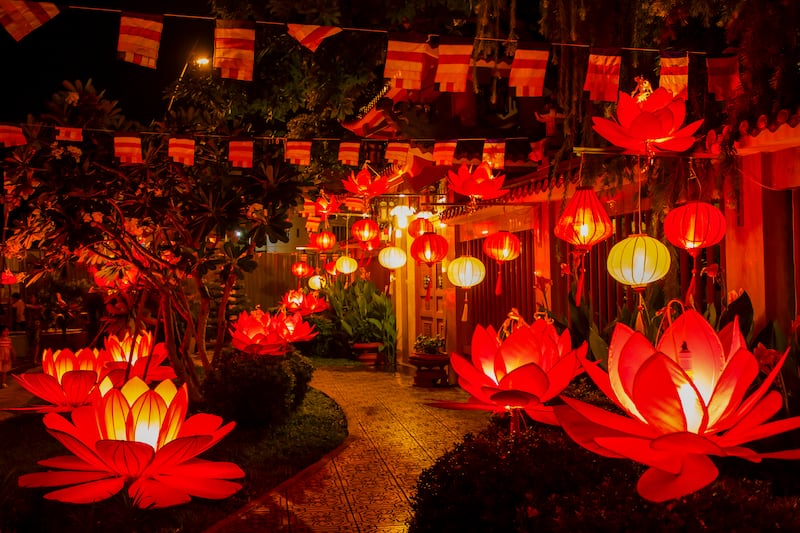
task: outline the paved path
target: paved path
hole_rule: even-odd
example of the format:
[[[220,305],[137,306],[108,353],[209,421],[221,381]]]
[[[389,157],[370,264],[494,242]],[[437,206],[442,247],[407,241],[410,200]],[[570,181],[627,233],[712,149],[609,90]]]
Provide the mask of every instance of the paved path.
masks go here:
[[[423,403],[433,400],[466,400],[466,394],[458,388],[426,389],[412,387],[412,377],[370,370],[334,369],[321,368],[315,371],[312,386],[329,395],[340,405],[346,414],[350,436],[341,447],[325,458],[209,530],[215,533],[240,533],[244,532],[297,533],[398,533],[407,531],[407,523],[411,517],[410,503],[419,474],[467,433],[476,432],[486,427],[489,416],[484,412],[447,410],[428,407]]]

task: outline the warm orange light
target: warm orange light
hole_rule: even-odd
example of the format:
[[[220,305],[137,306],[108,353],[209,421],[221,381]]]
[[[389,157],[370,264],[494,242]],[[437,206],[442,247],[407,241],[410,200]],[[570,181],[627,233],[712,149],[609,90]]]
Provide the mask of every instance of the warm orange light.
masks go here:
[[[697,201],[693,201],[671,210],[664,219],[664,229],[665,237],[674,245],[687,251],[695,258],[700,249],[718,244],[724,237],[726,229],[725,217],[721,211],[709,203]]]
[[[415,239],[411,245],[410,250],[412,257],[420,263],[424,263],[431,266],[446,257],[448,251],[449,245],[445,238],[433,232],[427,232]]]
[[[321,231],[321,232],[312,236],[311,241],[313,246],[319,250],[324,252],[330,250],[334,247],[336,243],[336,239],[335,234],[329,231]]]
[[[306,263],[302,261],[300,261],[292,264],[291,268],[292,274],[299,278],[308,277],[313,273],[313,269]]]
[[[519,257],[521,250],[521,246],[519,238],[515,235],[507,231],[500,231],[487,236],[484,240],[482,247],[487,256],[499,262],[511,261]]]
[[[385,268],[391,270],[395,270],[404,266],[407,261],[407,255],[401,248],[393,246],[387,246],[380,251],[378,255],[379,263]]]
[[[380,229],[377,223],[370,219],[361,219],[354,223],[351,229],[351,233],[356,240],[360,242],[366,242],[374,240],[375,238],[379,236]]]
[[[411,221],[408,227],[408,233],[411,238],[416,238],[427,232],[435,232],[434,224],[425,218],[418,217]]]
[[[610,237],[613,231],[612,224],[608,215],[594,191],[591,187],[579,187],[565,207],[554,228],[555,235],[573,246],[578,250],[587,251],[594,245]]]

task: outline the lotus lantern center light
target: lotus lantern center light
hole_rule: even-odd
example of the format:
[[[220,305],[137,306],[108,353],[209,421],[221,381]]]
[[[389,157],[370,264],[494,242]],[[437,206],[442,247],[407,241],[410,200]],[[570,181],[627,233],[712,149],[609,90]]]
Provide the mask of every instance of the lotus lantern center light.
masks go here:
[[[501,264],[515,259],[520,256],[521,246],[519,238],[507,231],[500,231],[489,235],[484,239],[483,246],[483,250],[485,254],[498,262],[498,274],[495,289],[495,295],[499,296],[502,292],[501,269]]]

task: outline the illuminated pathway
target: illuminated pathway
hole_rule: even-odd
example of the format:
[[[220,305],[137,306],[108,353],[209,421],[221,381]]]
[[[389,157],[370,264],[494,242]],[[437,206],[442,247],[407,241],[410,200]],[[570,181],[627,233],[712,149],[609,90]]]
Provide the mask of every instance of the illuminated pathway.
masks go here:
[[[410,504],[420,472],[461,439],[464,434],[481,430],[487,425],[488,415],[482,412],[445,410],[424,406],[430,400],[466,400],[466,394],[456,387],[441,389],[419,389],[411,386],[412,377],[371,370],[320,368],[315,371],[312,386],[332,397],[346,414],[350,436],[335,452],[209,530],[215,533],[263,532],[364,533],[370,532],[393,533],[405,532],[411,515]]]

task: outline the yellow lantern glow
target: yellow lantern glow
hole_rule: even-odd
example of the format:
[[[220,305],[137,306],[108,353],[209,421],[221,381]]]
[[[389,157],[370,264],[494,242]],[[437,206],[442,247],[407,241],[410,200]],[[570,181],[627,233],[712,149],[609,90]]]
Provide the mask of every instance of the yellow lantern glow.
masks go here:
[[[315,290],[319,290],[327,285],[325,278],[319,275],[315,275],[310,277],[307,283],[310,289]]]
[[[390,210],[389,215],[397,218],[397,227],[403,229],[407,228],[409,223],[408,218],[417,211],[413,207],[402,205],[397,205]]]
[[[484,279],[486,272],[484,264],[477,258],[470,256],[462,256],[455,259],[448,265],[447,272],[447,276],[452,284],[462,288],[467,289],[476,285]],[[461,321],[467,321],[468,313],[468,292],[465,296],[463,310],[462,312]]]
[[[358,267],[358,263],[354,258],[347,256],[342,256],[337,259],[335,265],[337,271],[346,274],[350,274],[356,271]]]
[[[635,289],[641,290],[648,284],[664,277],[670,269],[670,254],[666,246],[656,239],[643,234],[634,234],[614,245],[610,251],[607,260],[607,270],[610,275],[619,282]]]
[[[407,255],[405,251],[398,247],[392,246],[387,246],[380,251],[378,255],[378,261],[383,267],[390,270],[394,270],[403,267],[407,261]]]
[[[476,285],[484,279],[486,271],[484,264],[477,258],[470,256],[462,256],[453,260],[449,265],[447,269],[447,274],[450,281],[453,285],[467,289]]]

